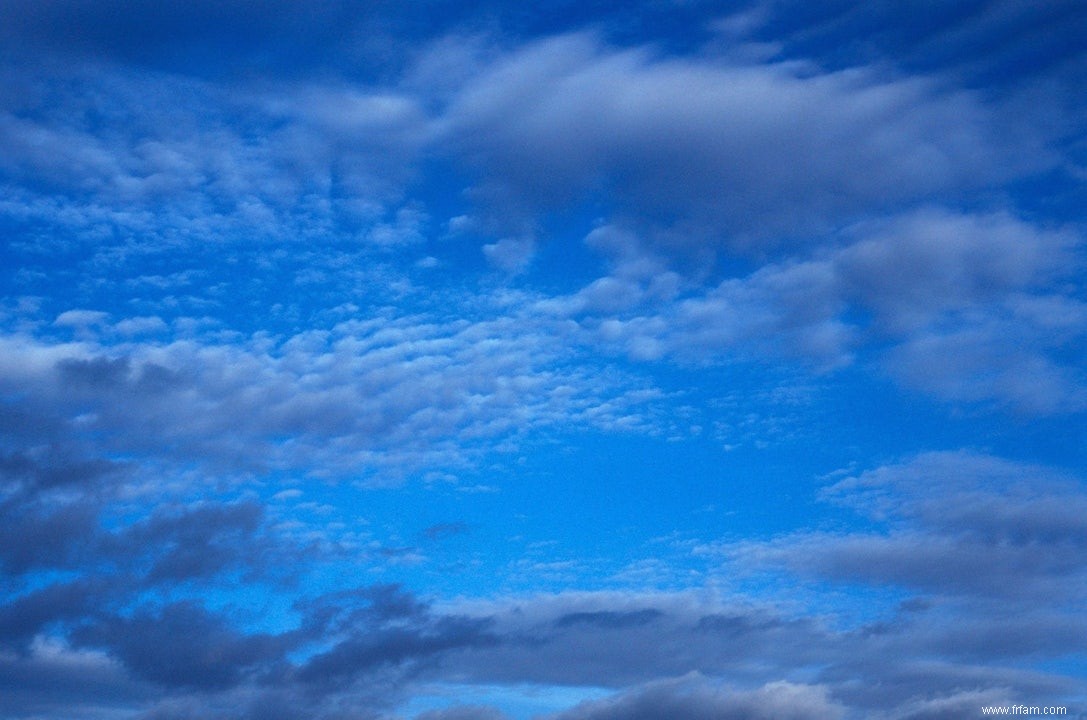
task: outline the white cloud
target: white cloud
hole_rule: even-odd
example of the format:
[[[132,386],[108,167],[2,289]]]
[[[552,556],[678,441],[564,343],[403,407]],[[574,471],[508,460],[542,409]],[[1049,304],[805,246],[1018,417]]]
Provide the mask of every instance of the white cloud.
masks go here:
[[[791,359],[824,372],[860,361],[878,367],[905,384],[953,402],[989,403],[1032,415],[1077,412],[1087,404],[1087,379],[1076,361],[1087,335],[1087,305],[1077,297],[1072,279],[1083,265],[1081,241],[1071,229],[1040,228],[1003,212],[969,214],[926,208],[853,226],[832,237],[837,243],[760,266],[743,276],[728,278],[707,289],[662,268],[660,260],[644,250],[636,237],[604,227],[589,237],[590,243],[615,259],[612,273],[569,295],[538,302],[537,312],[578,319],[588,341],[617,349],[637,359],[671,358],[685,362],[729,362],[738,359]]]
[[[845,708],[832,701],[824,687],[775,682],[751,691],[731,690],[696,674],[676,679],[656,681],[607,699],[585,702],[572,709],[553,716],[553,720],[667,720],[680,717],[691,720],[807,720],[823,719],[833,720],[844,716]]]
[[[987,214],[966,214],[931,208],[892,218],[860,224],[849,229],[848,235],[857,241],[832,256],[846,295],[854,298],[875,314],[889,332],[905,332],[929,324],[946,311],[1006,300],[1013,293],[1047,287],[1052,279],[1073,274],[1081,261],[1075,254],[1076,237],[1070,232],[1039,228],[1003,212]]]
[[[576,200],[602,186],[611,189],[618,215],[643,224],[676,227],[673,242],[690,244],[721,237],[734,246],[831,228],[843,219],[950,191],[984,186],[1051,162],[1039,138],[1020,133],[976,94],[948,91],[925,79],[888,79],[872,68],[828,73],[801,63],[737,65],[706,58],[662,59],[643,49],[613,51],[586,34],[544,39],[507,55],[468,82],[443,115],[445,138],[485,173],[479,189],[509,216]]]
[[[1033,328],[991,318],[967,318],[963,327],[948,331],[937,331],[909,338],[889,352],[886,359],[887,368],[907,385],[920,389],[948,401],[1005,405],[1024,415],[1043,415],[1080,412],[1087,406],[1087,390],[1082,371],[1076,364],[1061,364],[1057,359],[1059,352],[1049,357],[1045,347],[1037,347],[1046,341],[1030,332]],[[968,326],[971,319],[977,323],[976,327]]]
[[[109,317],[108,313],[97,311],[81,309],[82,310],[69,310],[59,314],[53,324],[59,327],[84,328],[95,326],[100,326],[106,323]]]
[[[561,340],[562,330],[532,321],[498,319],[475,322],[388,315],[366,320],[354,320],[284,338],[256,336],[234,345],[206,338],[153,342],[58,344],[25,336],[3,336],[3,387],[33,391],[31,401],[50,414],[87,419],[81,427],[120,452],[165,453],[185,462],[199,461],[227,467],[291,467],[336,476],[388,472],[394,474],[425,465],[458,466],[532,430],[571,425],[612,427],[651,432],[655,421],[647,410],[660,396],[616,375],[605,378],[570,363],[571,349]]]
[[[1066,603],[1082,600],[1087,572],[1084,550],[1087,546],[1087,525],[1083,521],[1087,499],[1082,483],[1051,469],[965,452],[924,454],[901,464],[879,468],[836,483],[825,491],[825,497],[847,504],[887,526],[881,532],[843,534],[823,532],[786,536],[772,542],[743,544],[732,549],[743,563],[785,566],[797,574],[843,582],[860,582],[879,587],[896,586],[945,596],[1012,601],[1045,597],[1048,608],[1059,613]]]
[[[532,259],[535,252],[535,242],[529,237],[508,237],[491,244],[484,245],[482,249],[487,260],[495,267],[508,273],[517,273],[526,269]]]
[[[112,329],[116,333],[127,336],[156,333],[167,330],[167,325],[160,317],[154,316],[141,316],[139,317],[127,318],[117,323]]]

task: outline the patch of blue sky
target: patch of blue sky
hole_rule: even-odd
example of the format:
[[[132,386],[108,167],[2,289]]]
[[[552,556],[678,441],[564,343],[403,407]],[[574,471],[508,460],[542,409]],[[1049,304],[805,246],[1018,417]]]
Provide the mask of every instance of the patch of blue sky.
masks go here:
[[[581,687],[566,687],[554,685],[492,685],[443,683],[424,686],[422,691],[398,709],[409,717],[425,712],[468,706],[498,708],[514,720],[527,720],[571,707],[581,702],[600,699],[613,693],[607,688]]]

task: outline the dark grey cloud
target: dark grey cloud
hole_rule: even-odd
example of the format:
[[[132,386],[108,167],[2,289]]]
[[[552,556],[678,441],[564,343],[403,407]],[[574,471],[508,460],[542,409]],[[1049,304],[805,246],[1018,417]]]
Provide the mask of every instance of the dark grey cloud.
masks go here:
[[[231,504],[203,504],[174,513],[158,511],[114,540],[118,548],[146,549],[150,550],[152,564],[145,577],[148,583],[169,583],[216,576],[230,569],[240,570],[246,575],[259,577],[275,563],[277,549],[275,539],[258,534],[265,524],[264,507],[251,501]]]
[[[97,663],[102,677],[113,676],[114,703],[147,707],[146,717],[275,718],[376,718],[389,711],[419,683],[447,682],[518,687],[545,684],[614,688],[613,695],[572,707],[553,718],[645,718],[896,717],[963,706],[972,699],[1029,698],[1074,699],[1083,689],[1075,679],[1016,667],[1025,657],[1051,657],[1083,642],[1082,621],[1052,613],[1048,625],[1027,611],[1012,624],[1002,609],[915,602],[880,624],[848,629],[747,602],[734,606],[694,594],[575,593],[438,608],[395,586],[376,586],[328,594],[297,606],[301,621],[296,629],[277,634],[244,631],[228,616],[187,601],[121,613],[72,607],[70,646],[58,645],[57,656]],[[455,706],[424,718],[498,718],[497,709]],[[29,659],[42,653],[41,636],[22,646]],[[140,685],[123,680],[121,667]],[[63,689],[79,695],[78,685]]]
[[[329,650],[314,657],[298,670],[297,678],[304,683],[333,684],[371,671],[375,668],[385,666],[401,667],[408,671],[416,671],[415,665],[429,663],[452,650],[491,644],[495,640],[487,631],[489,623],[485,620],[449,617],[429,622],[423,627],[377,629],[339,643]]]
[[[4,416],[15,425],[0,443],[0,568],[10,577],[15,578],[36,570],[74,569],[95,553],[99,514],[131,469],[126,462],[94,456],[86,442],[74,435],[61,416],[23,402],[5,403]]]
[[[90,720],[105,720],[137,711],[138,707],[154,701],[157,693],[130,678],[119,664],[102,654],[88,651],[73,651],[60,642],[40,638],[26,653],[14,655],[6,654],[0,656],[0,712],[4,718],[22,718],[26,717],[57,718],[71,717],[74,711]]]
[[[123,357],[119,358],[98,357],[91,359],[67,359],[56,363],[61,382],[76,391],[86,388],[98,389],[103,388],[115,388],[127,381],[130,373],[129,360]]]
[[[754,549],[754,562],[783,563],[808,577],[826,577],[838,581],[903,587],[925,592],[936,592],[972,596],[1018,598],[1063,598],[1076,591],[1084,572],[1080,548],[1073,546],[1036,544],[1019,547],[955,537],[931,535],[923,531],[900,531],[887,534],[855,537],[817,534],[784,542],[779,547]]]
[[[37,668],[58,683],[52,704],[38,694],[38,684],[28,683],[0,705],[0,714],[14,712],[21,707],[36,707],[47,717],[62,717],[83,702],[101,702],[104,712],[132,712],[141,707],[145,718],[262,718],[375,719],[399,700],[407,683],[424,671],[434,673],[450,650],[495,642],[485,631],[488,620],[434,612],[427,604],[396,586],[378,586],[334,593],[298,605],[301,620],[297,628],[276,634],[243,629],[234,614],[211,610],[195,599],[158,604],[142,602],[138,585],[120,589],[112,578],[99,584],[53,588],[32,594],[0,611],[0,630],[18,632],[19,638],[3,637],[4,644],[14,649],[0,657],[0,687],[18,682],[19,674]],[[104,684],[96,693],[68,675],[80,669]],[[301,659],[290,655],[303,650]]]
[[[263,507],[254,501],[192,502],[183,497],[173,504],[164,501],[146,517],[122,523],[111,517],[124,495],[131,497],[148,479],[149,469],[137,463],[91,456],[92,446],[80,433],[75,422],[62,423],[55,415],[45,415],[53,420],[37,432],[26,430],[25,448],[0,458],[0,564],[9,579],[28,580],[33,572],[115,573],[118,587],[127,587],[138,576],[143,584],[167,583],[210,578],[231,570],[258,575],[293,556],[287,546],[268,533]],[[112,370],[106,379],[93,375],[111,392],[119,390]],[[84,391],[65,381],[78,403],[85,398]]]
[[[8,491],[18,496],[25,496],[37,491],[60,490],[69,489],[73,486],[96,484],[123,469],[123,464],[105,459],[92,459],[73,457],[71,451],[55,446],[44,452],[39,449],[29,452],[18,451],[0,458],[0,475]]]
[[[47,647],[58,664],[82,662],[99,677],[114,676],[115,704],[147,705],[149,699],[159,699],[146,717],[299,718],[373,717],[398,698],[405,683],[423,671],[436,672],[445,656],[458,648],[487,646],[497,641],[487,631],[489,620],[435,612],[424,602],[395,586],[377,586],[323,596],[298,606],[301,620],[297,628],[276,634],[242,629],[233,615],[210,610],[195,599],[155,605],[139,601],[139,585],[121,589],[113,578],[99,582],[74,583],[34,592],[0,609],[0,639],[23,659],[0,667],[0,673],[10,674],[35,664]],[[77,684],[66,682],[57,695],[90,698]],[[340,715],[352,704],[358,705],[358,715]],[[303,658],[291,660],[290,653],[306,648]],[[134,601],[140,604],[132,611],[123,608]]]
[[[72,634],[76,645],[106,649],[136,677],[170,687],[222,688],[236,684],[248,674],[282,656],[284,644],[280,638],[263,635],[244,635],[225,620],[190,602],[181,602],[169,605],[154,613],[141,611],[130,617],[112,617],[78,627]]]
[[[494,606],[484,611],[439,610],[399,587],[381,586],[331,594],[297,605],[298,626],[271,633],[244,629],[237,618],[192,600],[152,603],[145,591],[187,596],[197,582],[212,587],[222,582],[276,583],[281,565],[321,563],[322,559],[271,534],[265,509],[252,499],[164,503],[148,517],[120,527],[106,527],[95,495],[116,493],[118,479],[111,468],[68,458],[63,481],[28,482],[43,475],[27,462],[12,462],[24,504],[79,489],[73,507],[86,507],[86,524],[71,541],[83,549],[72,567],[86,577],[6,597],[0,607],[0,625],[8,648],[27,654],[47,636],[69,645],[64,653],[90,653],[139,682],[115,701],[142,704],[154,686],[174,697],[152,712],[162,716],[259,717],[263,702],[286,717],[337,717],[337,709],[364,697],[368,707],[389,707],[415,682],[453,677],[488,683],[594,683],[616,688],[695,671],[757,681],[792,676],[796,668],[838,656],[842,639],[813,619],[783,617],[772,611],[693,604],[684,599],[629,596],[540,599],[518,608]],[[98,382],[117,395],[138,375],[139,363],[88,363],[86,391],[93,393]],[[226,709],[244,695],[243,712]],[[66,567],[55,557],[48,568]],[[1053,624],[1053,634],[1070,628]],[[1052,647],[1035,643],[1040,652]]]
[[[788,618],[766,608],[703,603],[687,596],[659,596],[617,593],[580,596],[573,593],[528,601],[488,605],[483,615],[491,619],[491,633],[500,641],[494,645],[457,651],[447,662],[465,677],[482,682],[527,682],[579,686],[621,687],[694,672],[760,681],[787,676],[793,668],[833,656],[836,641],[832,632],[814,618]]]
[[[42,631],[57,623],[77,623],[95,616],[104,609],[105,604],[113,594],[110,582],[102,579],[93,579],[54,584],[22,595],[0,606],[0,644],[25,650]]]
[[[85,558],[83,543],[95,536],[99,508],[94,504],[70,504],[57,509],[47,509],[38,505],[9,503],[0,504],[0,520],[3,528],[0,532],[0,560],[6,573],[17,575],[40,569],[71,568]]]
[[[492,645],[497,640],[489,631],[490,621],[487,617],[471,617],[436,613],[424,602],[397,586],[376,586],[355,591],[334,593],[300,605],[310,619],[303,626],[305,634],[318,641],[327,636],[343,638],[315,654],[299,666],[294,676],[300,683],[334,686],[377,672],[395,671],[396,676],[416,674],[423,667],[434,663],[452,650]]]

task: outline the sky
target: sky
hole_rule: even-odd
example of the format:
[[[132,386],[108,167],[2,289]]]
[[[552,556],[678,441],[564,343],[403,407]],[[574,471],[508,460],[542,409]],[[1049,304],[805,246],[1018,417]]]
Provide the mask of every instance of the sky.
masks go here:
[[[987,706],[1068,707],[1068,717],[1087,717],[1087,4],[1074,0],[687,0],[507,2],[287,0],[0,0],[0,676],[0,720],[928,720],[980,717]]]

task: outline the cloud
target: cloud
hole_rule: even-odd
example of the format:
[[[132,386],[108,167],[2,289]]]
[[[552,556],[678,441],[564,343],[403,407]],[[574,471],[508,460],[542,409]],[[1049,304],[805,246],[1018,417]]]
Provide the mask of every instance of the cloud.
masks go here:
[[[686,709],[689,716],[759,717],[758,712],[795,713],[883,711],[890,717],[960,705],[978,697],[1062,697],[1077,690],[1073,680],[1004,666],[1039,657],[1051,658],[1074,652],[1087,636],[1087,628],[1074,610],[1081,585],[1082,493],[1076,480],[1044,468],[968,453],[935,453],[844,479],[827,488],[826,497],[868,514],[888,531],[791,535],[771,542],[720,547],[749,565],[777,567],[816,581],[862,583],[898,598],[897,586],[924,594],[877,621],[840,606],[837,619],[795,608],[789,612],[747,599],[719,599],[704,593],[572,593],[430,605],[395,587],[379,587],[329,595],[299,605],[300,625],[280,636],[243,635],[212,615],[190,625],[208,629],[204,643],[221,644],[227,656],[251,658],[238,663],[250,680],[198,663],[180,673],[178,683],[264,683],[273,677],[287,695],[331,682],[350,693],[369,693],[376,683],[407,688],[412,682],[452,679],[462,683],[528,683],[619,688],[613,698],[572,708],[556,718],[595,717]],[[113,630],[77,639],[133,659],[137,650],[104,644],[106,638],[125,638],[124,625],[105,625]],[[136,615],[138,622],[192,612],[197,608],[165,608]],[[284,665],[286,648],[314,647],[293,664]],[[1019,608],[1009,620],[1008,606]]]
[[[77,85],[62,85],[44,67],[0,77],[0,216],[34,238],[34,247],[58,250],[90,249],[112,266],[173,248],[209,245],[289,243],[302,239],[355,238],[378,249],[419,242],[427,213],[415,203],[403,203],[404,184],[413,176],[413,165],[429,134],[419,99],[384,88],[363,88],[343,83],[233,87],[187,76],[115,66],[80,65],[71,70],[81,78]],[[36,233],[43,225],[53,228],[52,233]],[[59,103],[46,111],[47,97]]]
[[[46,415],[6,403],[0,409],[0,417],[10,419],[13,426],[0,448],[0,567],[9,577],[17,578],[41,569],[72,569],[80,566],[94,550],[98,515],[130,470],[125,463],[89,455]]]
[[[107,649],[116,657],[138,678],[167,686],[206,688],[223,688],[236,684],[255,667],[279,657],[282,652],[282,642],[274,637],[241,634],[222,619],[212,615],[203,608],[187,601],[167,605],[155,614],[139,611],[132,616],[106,618],[79,628],[73,634],[74,641],[81,646]]]
[[[447,617],[439,619],[425,627],[406,629],[390,628],[345,640],[329,650],[314,657],[299,670],[298,677],[304,683],[335,683],[347,678],[367,674],[375,668],[388,665],[406,667],[447,654],[450,650],[493,643],[494,639],[486,631],[487,625],[485,621]]]
[[[38,637],[25,654],[0,653],[0,687],[3,693],[3,711],[10,717],[64,717],[70,715],[73,707],[78,707],[82,716],[94,720],[107,720],[151,700],[151,693],[127,676],[119,663],[100,652],[72,649],[57,641]]]
[[[100,604],[110,596],[109,584],[97,579],[54,584],[24,594],[13,599],[5,598],[5,604],[0,607],[0,643],[7,648],[25,650],[33,644],[47,628],[57,624],[84,621],[95,616]]]
[[[994,401],[1027,415],[1044,415],[1082,412],[1087,401],[1082,374],[1075,366],[1059,362],[1060,348],[1039,352],[1030,346],[1049,342],[1048,333],[1040,333],[1028,324],[997,318],[981,318],[976,327],[938,332],[912,338],[889,351],[886,361],[887,368],[908,386],[918,388],[944,400],[957,403],[989,403]],[[1079,301],[1069,301],[1070,309],[1078,314],[1081,309]],[[1076,335],[1082,335],[1082,329],[1076,328]]]
[[[94,614],[65,616],[53,629],[70,628],[71,654],[85,654],[115,674],[118,662],[146,685],[127,684],[111,701],[146,706],[155,686],[171,690],[146,717],[257,717],[275,707],[274,718],[333,718],[346,707],[365,707],[376,716],[411,694],[417,683],[453,682],[463,686],[551,686],[612,688],[611,694],[547,716],[556,720],[622,717],[787,717],[906,716],[910,713],[964,704],[971,697],[1068,697],[1082,689],[1072,678],[1002,667],[1002,661],[1030,656],[1031,647],[1008,648],[1030,638],[1044,658],[1080,642],[1082,623],[1069,617],[1047,629],[1032,615],[1010,626],[1003,611],[946,615],[946,626],[923,619],[934,609],[918,606],[880,625],[832,627],[824,619],[792,618],[766,605],[710,599],[706,593],[565,593],[434,606],[395,586],[379,586],[331,593],[298,604],[299,624],[276,634],[242,630],[228,614],[211,611],[189,600],[139,608],[120,614],[99,605]],[[496,709],[462,707],[431,713],[435,717],[502,717]],[[1037,646],[1037,636],[1074,631],[1061,645]],[[1006,630],[1004,650],[995,644]]]
[[[825,688],[797,685],[784,682],[772,683],[754,691],[730,691],[697,675],[675,679],[658,681],[605,700],[586,702],[570,710],[551,716],[556,720],[664,720],[681,717],[693,720],[759,720],[772,718],[784,720],[804,720],[808,718],[841,718],[844,709],[829,699]]]
[[[1009,706],[1019,704],[1010,699],[1006,691],[997,690],[975,691],[968,690],[951,695],[928,699],[920,699],[887,716],[899,720],[952,720],[976,714],[984,707]]]
[[[848,233],[858,240],[833,256],[846,293],[875,313],[880,324],[887,332],[901,332],[928,325],[948,311],[1000,302],[1019,292],[1048,287],[1053,280],[1076,270],[1082,260],[1075,251],[1078,238],[1071,232],[1036,227],[1005,212],[986,214],[962,214],[929,208],[892,219],[855,225]]]
[[[535,243],[529,238],[504,238],[495,243],[484,245],[483,252],[487,260],[497,268],[508,273],[516,273],[524,270],[530,262],[535,251]]]
[[[61,313],[56,319],[54,324],[61,327],[69,327],[78,328],[87,326],[102,325],[108,318],[108,313],[98,311],[84,310],[71,310]]]
[[[5,387],[35,388],[30,401],[37,412],[70,421],[79,415],[78,432],[100,432],[106,444],[124,452],[142,452],[189,462],[197,459],[223,467],[324,466],[330,475],[403,470],[439,457],[446,466],[466,463],[474,446],[483,449],[532,429],[572,422],[592,425],[637,420],[647,398],[636,394],[640,388],[611,386],[567,363],[570,353],[543,324],[521,323],[512,318],[478,321],[387,317],[341,323],[328,330],[313,330],[268,344],[256,337],[244,345],[200,342],[61,345],[12,335],[0,340],[6,352]]]
[[[860,362],[879,368],[903,383],[953,402],[992,403],[1033,415],[1077,412],[1084,406],[1087,383],[1075,362],[1087,333],[1087,307],[1066,282],[1082,265],[1082,239],[1070,229],[1037,227],[1005,212],[963,213],[923,207],[904,214],[852,225],[837,234],[838,243],[771,263],[704,288],[693,282],[680,283],[639,246],[638,238],[609,227],[599,228],[585,241],[619,258],[612,273],[569,296],[545,300],[536,307],[542,313],[576,318],[590,341],[621,350],[636,359],[668,359],[698,363],[770,358],[800,361],[822,372]]]
[[[132,336],[159,333],[167,331],[167,325],[160,317],[154,316],[141,316],[122,320],[112,327],[113,331],[122,336]]]
[[[147,717],[336,717],[345,704],[359,704],[374,716],[400,698],[399,691],[410,678],[456,648],[493,642],[485,633],[485,620],[432,613],[428,606],[394,587],[381,586],[323,596],[298,605],[302,620],[296,629],[276,634],[242,630],[231,613],[211,611],[194,599],[157,604],[125,592],[119,604],[137,603],[135,608],[123,611],[100,595],[72,588],[69,594],[83,599],[82,609],[52,616],[48,628],[17,622],[29,637],[19,658],[0,651],[0,685],[8,684],[35,666],[57,682],[53,697],[59,712],[98,696],[104,707],[147,707]],[[28,683],[12,698],[43,709],[51,704],[35,694],[36,683]],[[65,670],[68,665],[103,683],[99,692],[86,692],[83,682]],[[41,593],[17,605],[29,612],[46,598]],[[54,669],[36,658],[46,650],[60,662]],[[10,620],[16,610],[10,605],[3,609]],[[302,659],[288,655],[303,649]],[[5,702],[4,712],[17,707]]]
[[[817,619],[785,617],[769,607],[700,597],[695,593],[628,592],[562,593],[518,599],[498,599],[456,609],[490,620],[489,632],[499,641],[489,646],[458,651],[449,660],[463,679],[478,682],[525,683],[618,688],[694,672],[764,682],[768,675],[779,679],[797,668],[833,652],[834,638]]]
[[[886,532],[838,534],[825,533],[803,534],[766,544],[755,543],[741,551],[746,563],[782,565],[799,574],[842,582],[859,582],[875,586],[898,586],[939,595],[983,599],[1002,598],[1009,602],[1044,597],[1056,608],[1079,597],[1087,567],[1082,559],[1087,533],[1082,517],[1087,501],[1082,484],[1047,469],[963,452],[925,454],[899,465],[885,467],[839,482],[826,490],[826,497],[845,503],[888,525]]]
[[[180,509],[159,509],[145,520],[136,524],[112,542],[128,548],[147,548],[154,559],[144,578],[149,583],[174,583],[215,577],[227,571],[237,569],[250,576],[259,576],[277,553],[274,540],[259,534],[265,522],[264,507],[254,501],[233,503],[200,504]]]
[[[428,711],[416,716],[415,720],[507,720],[507,716],[497,709],[480,706],[460,706],[452,708]]]
[[[851,217],[969,188],[979,188],[1050,163],[1041,138],[1020,134],[976,94],[944,91],[935,83],[921,78],[887,79],[871,68],[828,73],[803,63],[736,65],[705,58],[660,58],[645,49],[608,49],[590,35],[576,34],[545,39],[513,52],[470,81],[451,104],[443,119],[450,142],[483,173],[478,190],[508,216],[559,207],[606,188],[618,214],[639,226],[674,229],[671,242],[690,246],[717,237],[733,247],[828,229]]]
[[[605,628],[616,628],[633,627],[651,624],[662,615],[661,611],[650,609],[644,610],[625,612],[604,611],[586,612],[576,612],[565,615],[555,621],[556,628],[564,628],[583,624]]]
[[[798,53],[819,58],[834,67],[890,58],[912,71],[937,71],[969,84],[984,82],[1000,87],[1030,85],[1043,76],[1048,82],[1058,76],[1072,87],[1079,80],[1075,74],[1080,56],[1074,40],[1087,22],[1083,8],[1074,3],[1046,2],[1028,6],[1014,0],[963,3],[951,5],[925,0],[829,5],[816,8],[792,0],[765,2],[764,24],[753,33],[758,38],[772,32],[790,54]],[[863,44],[851,41],[859,35],[867,39]],[[1039,43],[1041,37],[1051,38],[1049,43]]]

